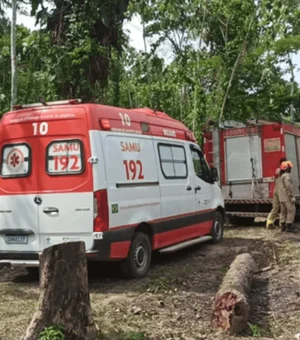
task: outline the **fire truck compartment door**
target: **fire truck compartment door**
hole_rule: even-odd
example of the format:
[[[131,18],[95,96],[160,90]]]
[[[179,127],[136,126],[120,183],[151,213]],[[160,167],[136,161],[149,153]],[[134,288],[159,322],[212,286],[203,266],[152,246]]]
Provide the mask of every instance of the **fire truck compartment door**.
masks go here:
[[[260,136],[256,135],[251,135],[250,137],[248,136],[235,137],[227,138],[225,142],[226,156],[226,166],[227,182],[242,181],[247,181],[252,180],[253,173],[256,179],[262,178],[262,166],[261,143]]]

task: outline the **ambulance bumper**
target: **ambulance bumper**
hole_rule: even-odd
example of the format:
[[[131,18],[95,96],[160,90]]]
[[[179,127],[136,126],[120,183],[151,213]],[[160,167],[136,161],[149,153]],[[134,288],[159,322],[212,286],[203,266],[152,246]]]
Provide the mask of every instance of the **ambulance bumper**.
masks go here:
[[[8,260],[0,260],[0,266],[1,264],[5,265],[9,265],[13,267],[39,267],[39,261],[37,260],[10,260],[6,259]]]
[[[93,235],[93,247],[86,252],[86,257],[88,261],[98,261],[102,262],[120,260],[127,257],[127,255],[134,230],[134,228],[125,228],[120,230],[104,232],[99,235]],[[35,267],[39,267],[39,258],[40,252],[32,253],[8,252],[0,251],[0,264],[12,265],[12,266]],[[112,245],[118,245],[115,247]]]
[[[39,253],[21,253],[5,252],[1,252],[0,250],[0,265],[9,265],[13,267],[39,267]]]

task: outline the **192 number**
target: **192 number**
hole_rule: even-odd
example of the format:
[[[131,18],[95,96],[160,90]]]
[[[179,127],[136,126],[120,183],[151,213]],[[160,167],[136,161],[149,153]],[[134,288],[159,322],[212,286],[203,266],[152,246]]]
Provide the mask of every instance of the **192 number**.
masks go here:
[[[141,161],[139,160],[135,161],[133,160],[129,160],[131,161],[124,160],[123,163],[125,167],[126,172],[126,176],[127,180],[132,180],[137,179],[141,180],[144,179],[143,170],[143,166]]]
[[[46,135],[48,132],[48,123],[46,122],[41,122],[40,124],[38,123],[32,123],[33,131],[33,135],[38,135],[38,134],[42,135]]]
[[[65,171],[69,166],[69,170],[72,171],[78,171],[80,170],[80,166],[78,164],[78,160],[79,162],[78,156],[74,155],[69,155],[71,156],[54,156],[54,170],[57,171]]]

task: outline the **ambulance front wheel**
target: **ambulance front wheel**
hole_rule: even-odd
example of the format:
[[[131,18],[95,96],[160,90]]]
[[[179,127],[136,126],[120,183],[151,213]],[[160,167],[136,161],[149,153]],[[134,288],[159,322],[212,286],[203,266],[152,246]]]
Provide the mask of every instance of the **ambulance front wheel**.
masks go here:
[[[151,265],[151,261],[152,251],[151,242],[149,238],[146,234],[140,232],[136,232],[133,236],[128,256],[121,264],[121,270],[124,277],[131,278],[142,278],[146,276],[149,270]]]
[[[212,240],[213,243],[218,243],[222,241],[223,240],[224,228],[224,220],[220,212],[217,211],[215,214],[215,218],[214,219],[212,228],[211,232]]]

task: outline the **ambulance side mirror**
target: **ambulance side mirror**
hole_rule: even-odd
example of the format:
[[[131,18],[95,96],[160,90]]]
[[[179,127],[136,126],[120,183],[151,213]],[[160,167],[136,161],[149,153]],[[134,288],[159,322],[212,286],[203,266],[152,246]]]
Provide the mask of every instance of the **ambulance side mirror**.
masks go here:
[[[212,167],[211,170],[211,175],[212,181],[217,182],[219,180],[218,171],[216,168]]]

